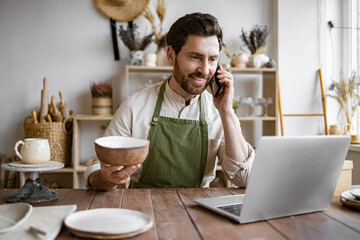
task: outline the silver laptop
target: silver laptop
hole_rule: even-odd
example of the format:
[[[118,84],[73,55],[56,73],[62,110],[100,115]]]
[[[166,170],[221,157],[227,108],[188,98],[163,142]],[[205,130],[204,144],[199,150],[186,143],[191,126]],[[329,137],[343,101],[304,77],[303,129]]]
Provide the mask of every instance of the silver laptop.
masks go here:
[[[195,201],[203,207],[210,209],[231,219],[240,223],[245,223],[281,217],[324,210],[329,207],[334,193],[351,140],[350,136],[290,136],[288,137],[270,136],[261,138],[257,149],[253,167],[250,174],[248,183],[245,194],[220,197],[196,199]]]

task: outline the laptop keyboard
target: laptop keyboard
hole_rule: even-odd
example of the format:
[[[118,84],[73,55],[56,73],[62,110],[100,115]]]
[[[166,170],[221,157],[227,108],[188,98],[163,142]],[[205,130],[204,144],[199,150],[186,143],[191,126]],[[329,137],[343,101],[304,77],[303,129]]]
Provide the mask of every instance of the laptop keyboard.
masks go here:
[[[225,211],[236,215],[240,215],[240,214],[243,204],[234,204],[232,205],[218,206],[217,208],[221,209]]]

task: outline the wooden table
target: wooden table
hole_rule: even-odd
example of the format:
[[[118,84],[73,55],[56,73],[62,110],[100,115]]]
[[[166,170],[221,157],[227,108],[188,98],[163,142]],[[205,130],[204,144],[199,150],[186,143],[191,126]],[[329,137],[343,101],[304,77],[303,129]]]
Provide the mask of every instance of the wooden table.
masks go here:
[[[271,239],[343,239],[360,239],[360,212],[351,210],[343,207],[337,197],[333,199],[331,206],[325,211],[246,224],[238,224],[205,209],[197,205],[193,200],[197,198],[218,196],[244,193],[244,189],[216,188],[212,189],[119,189],[109,192],[97,192],[92,190],[76,189],[66,189],[56,190],[59,195],[58,199],[48,203],[34,204],[34,206],[47,206],[77,204],[77,211],[98,208],[123,208],[141,211],[151,216],[154,221],[154,226],[148,231],[131,239],[144,239],[148,240],[155,239]],[[64,227],[57,239],[80,239],[71,234],[69,230]],[[13,190],[0,190],[0,204],[5,203],[7,197]]]

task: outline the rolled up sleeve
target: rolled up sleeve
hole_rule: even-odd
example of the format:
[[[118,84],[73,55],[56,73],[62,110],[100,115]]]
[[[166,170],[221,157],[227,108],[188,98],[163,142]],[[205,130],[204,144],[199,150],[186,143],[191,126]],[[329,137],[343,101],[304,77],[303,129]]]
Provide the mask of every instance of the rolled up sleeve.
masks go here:
[[[220,162],[223,170],[226,175],[231,182],[240,187],[246,187],[249,175],[250,174],[253,163],[255,156],[255,152],[251,145],[249,143],[248,145],[249,151],[249,155],[247,159],[243,162],[237,162],[230,158],[223,152]]]
[[[89,176],[94,172],[98,170],[100,170],[100,162],[96,159],[94,159],[90,166],[88,166],[84,173],[84,179],[86,188],[90,189],[92,188],[89,183]]]

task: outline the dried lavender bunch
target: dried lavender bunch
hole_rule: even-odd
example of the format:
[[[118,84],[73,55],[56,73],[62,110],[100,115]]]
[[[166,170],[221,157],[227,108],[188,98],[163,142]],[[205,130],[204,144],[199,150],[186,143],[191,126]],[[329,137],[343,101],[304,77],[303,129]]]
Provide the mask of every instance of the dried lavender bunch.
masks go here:
[[[141,39],[139,37],[139,33],[135,31],[138,27],[135,23],[129,22],[126,31],[121,25],[120,28],[119,34],[124,44],[130,51],[139,50],[143,50],[151,43],[152,39],[153,33],[147,35]]]
[[[268,36],[270,33],[270,27],[269,27],[265,25],[262,26],[258,25],[254,25],[250,31],[251,32],[245,32],[243,28],[242,30],[242,34],[240,36],[241,39],[244,45],[240,46],[241,51],[248,50],[253,54],[257,53],[259,50],[264,51],[266,45],[266,41]]]
[[[110,97],[111,99],[112,95],[112,83],[110,79],[109,81],[107,81],[99,83],[92,83],[90,87],[92,96],[93,98]]]

